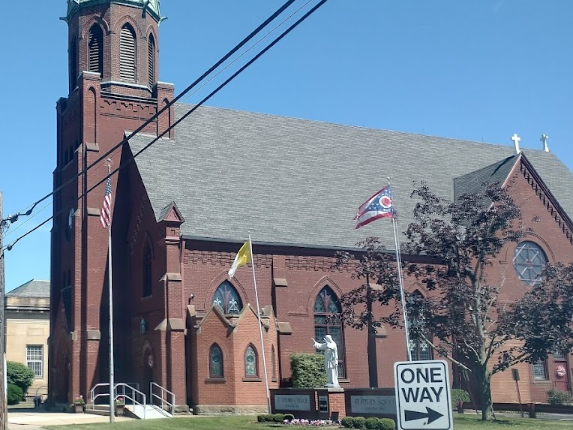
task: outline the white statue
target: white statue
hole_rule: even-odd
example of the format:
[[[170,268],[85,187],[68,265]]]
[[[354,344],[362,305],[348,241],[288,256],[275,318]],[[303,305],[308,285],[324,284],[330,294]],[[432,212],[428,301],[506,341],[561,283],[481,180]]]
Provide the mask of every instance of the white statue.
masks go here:
[[[324,339],[324,343],[320,343],[313,339],[312,340],[316,349],[325,351],[325,366],[327,377],[327,382],[326,387],[330,387],[339,388],[338,377],[338,353],[336,344],[330,335],[326,335]]]

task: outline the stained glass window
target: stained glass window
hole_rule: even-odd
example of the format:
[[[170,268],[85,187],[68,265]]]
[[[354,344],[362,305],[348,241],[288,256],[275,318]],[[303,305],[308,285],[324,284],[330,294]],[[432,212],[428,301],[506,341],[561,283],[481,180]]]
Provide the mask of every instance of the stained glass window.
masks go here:
[[[214,295],[213,300],[213,304],[218,306],[225,314],[237,314],[241,312],[242,308],[242,302],[237,292],[233,286],[227,281],[225,281],[218,287]]]
[[[518,244],[515,250],[514,259],[514,267],[520,280],[526,284],[532,285],[539,281],[544,267],[547,262],[547,258],[543,250],[536,244],[530,241],[525,241]]]
[[[143,289],[142,293],[143,297],[147,297],[152,295],[153,291],[152,274],[152,259],[153,261],[152,253],[152,249],[150,243],[146,243],[144,250],[143,257]]]
[[[338,353],[338,376],[342,378],[346,376],[344,357],[345,356],[343,331],[340,317],[341,311],[341,306],[333,290],[326,285],[319,293],[315,299],[314,308],[315,332],[315,338],[317,342],[323,342],[324,338],[327,334],[331,336],[334,341],[337,345]]]
[[[249,345],[246,350],[245,355],[245,377],[258,377],[258,363],[256,351],[252,345]]]
[[[432,349],[426,341],[422,339],[413,339],[410,333],[409,347],[412,360],[432,360]],[[408,325],[410,329],[409,333],[422,332],[426,337],[431,338],[431,336],[426,326],[423,318],[419,315],[414,316],[412,315],[408,315]],[[408,302],[412,304],[412,308],[417,308],[424,309],[423,296],[419,291],[415,291],[408,297]],[[419,313],[423,314],[423,311]]]
[[[223,363],[223,357],[221,349],[217,344],[213,344],[210,349],[209,358],[209,376],[212,378],[224,378]]]

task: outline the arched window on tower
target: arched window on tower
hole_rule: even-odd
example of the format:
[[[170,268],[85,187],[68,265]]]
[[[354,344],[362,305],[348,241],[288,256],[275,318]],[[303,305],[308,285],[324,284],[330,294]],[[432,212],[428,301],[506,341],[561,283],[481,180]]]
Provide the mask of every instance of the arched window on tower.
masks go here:
[[[326,335],[330,335],[337,345],[338,353],[338,376],[342,378],[346,376],[345,367],[345,352],[342,323],[340,318],[341,310],[341,306],[333,290],[326,285],[319,293],[315,299],[314,308],[315,338],[317,342],[323,342]]]
[[[213,297],[212,303],[217,306],[222,310],[224,314],[239,314],[242,309],[242,302],[237,292],[230,282],[224,281],[217,289]]]
[[[148,84],[149,88],[153,88],[156,80],[155,75],[155,54],[156,50],[154,37],[150,33],[148,41]]]
[[[153,292],[152,273],[152,264],[153,256],[151,244],[148,241],[145,245],[142,264],[143,268],[143,283],[142,296],[145,297],[151,296]]]
[[[88,71],[92,72],[97,73],[103,74],[103,32],[100,26],[94,23],[90,30],[88,42]]]
[[[124,24],[121,29],[120,38],[120,79],[131,82],[135,82],[136,78],[136,44],[135,33],[132,27],[128,24]]]
[[[258,356],[257,352],[255,348],[252,344],[248,344],[250,345],[246,348],[245,355],[245,378],[255,378],[259,376],[258,363]]]
[[[224,378],[223,354],[221,349],[216,343],[211,346],[209,353],[209,378]]]
[[[70,85],[69,90],[70,94],[75,88],[77,83],[78,70],[77,57],[77,40],[75,35],[70,44],[69,49],[69,79]]]

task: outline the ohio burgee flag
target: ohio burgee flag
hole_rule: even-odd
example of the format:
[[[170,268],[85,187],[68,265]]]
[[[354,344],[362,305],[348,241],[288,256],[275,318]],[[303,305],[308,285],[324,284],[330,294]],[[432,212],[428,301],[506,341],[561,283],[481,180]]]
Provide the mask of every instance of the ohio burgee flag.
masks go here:
[[[240,249],[236,256],[234,261],[231,267],[228,272],[229,280],[233,277],[237,269],[251,262],[252,260],[250,241],[248,239]]]
[[[393,203],[392,189],[390,185],[388,185],[373,195],[364,203],[359,207],[355,217],[356,223],[355,230],[371,222],[380,218],[392,218],[395,214]]]

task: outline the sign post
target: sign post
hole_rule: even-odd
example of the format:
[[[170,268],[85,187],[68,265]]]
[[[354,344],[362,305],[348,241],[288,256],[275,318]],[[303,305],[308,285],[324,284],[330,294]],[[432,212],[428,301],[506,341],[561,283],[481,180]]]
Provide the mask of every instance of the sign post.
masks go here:
[[[397,416],[397,430],[453,430],[453,424],[448,365],[445,360],[432,360],[430,361],[417,361],[395,362],[394,369]]]

